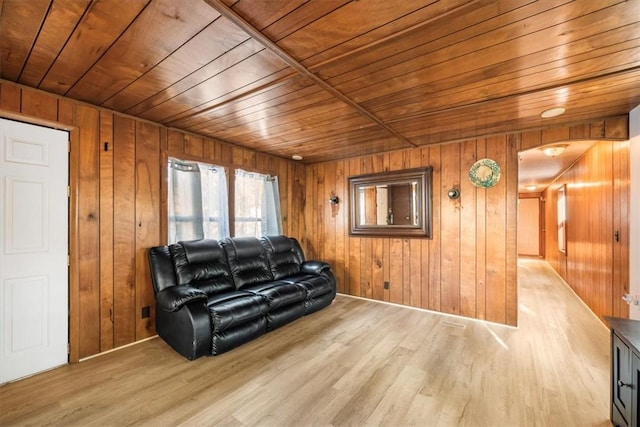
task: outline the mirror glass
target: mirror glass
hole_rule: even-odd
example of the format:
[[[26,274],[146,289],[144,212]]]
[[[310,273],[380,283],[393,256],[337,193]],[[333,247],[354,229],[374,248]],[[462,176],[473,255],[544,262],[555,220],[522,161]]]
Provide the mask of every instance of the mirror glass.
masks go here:
[[[430,188],[431,168],[421,168],[402,171],[363,175],[350,177],[351,223],[350,229],[351,234],[370,235],[392,235],[426,237],[430,237],[431,232],[430,209],[431,205]]]

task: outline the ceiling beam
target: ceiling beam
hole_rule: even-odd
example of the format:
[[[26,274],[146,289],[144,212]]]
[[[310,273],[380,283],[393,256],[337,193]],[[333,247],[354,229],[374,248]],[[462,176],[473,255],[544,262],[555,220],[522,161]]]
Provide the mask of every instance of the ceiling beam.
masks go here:
[[[418,146],[390,127],[378,117],[368,110],[342,93],[319,77],[271,40],[254,27],[242,17],[220,0],[203,0],[223,16],[239,27],[257,41],[271,51],[300,74],[309,79],[336,98],[355,109],[361,114],[381,127],[390,134],[404,143],[412,147]]]

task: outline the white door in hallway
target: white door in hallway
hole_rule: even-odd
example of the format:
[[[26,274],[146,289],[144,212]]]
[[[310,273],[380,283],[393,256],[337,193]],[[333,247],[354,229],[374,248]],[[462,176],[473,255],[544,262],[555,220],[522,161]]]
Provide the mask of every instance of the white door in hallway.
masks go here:
[[[68,234],[68,132],[0,119],[0,356],[0,384],[68,363]]]

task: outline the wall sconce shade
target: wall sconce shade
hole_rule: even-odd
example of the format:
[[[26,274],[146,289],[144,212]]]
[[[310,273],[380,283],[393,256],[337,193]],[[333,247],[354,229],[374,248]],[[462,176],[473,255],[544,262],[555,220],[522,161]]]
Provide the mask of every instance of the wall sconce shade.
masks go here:
[[[333,195],[331,196],[330,196],[329,200],[332,205],[337,205],[339,202],[340,201],[338,196],[334,195]]]
[[[447,194],[450,199],[453,200],[458,199],[460,196],[460,190],[454,187],[454,188],[449,189]]]

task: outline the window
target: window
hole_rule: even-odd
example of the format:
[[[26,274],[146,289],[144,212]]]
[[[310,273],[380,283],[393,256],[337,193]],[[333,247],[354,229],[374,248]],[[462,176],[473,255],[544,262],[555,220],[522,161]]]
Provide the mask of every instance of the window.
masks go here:
[[[169,182],[168,188],[169,226],[169,242],[207,238],[220,239],[229,235],[227,183],[224,167],[192,162],[184,162],[177,159],[170,159],[168,176]]]
[[[234,218],[235,236],[251,236],[258,237],[264,235],[270,235],[281,234],[281,229],[279,205],[278,182],[276,177],[235,169],[235,213]]]
[[[233,172],[234,203],[230,203],[229,191],[230,183],[227,177],[227,171],[224,167],[197,162],[188,162],[170,157],[168,164],[168,243],[205,238],[220,239],[231,236],[258,236],[282,234],[277,177],[238,169]],[[228,218],[235,218],[231,224]]]

